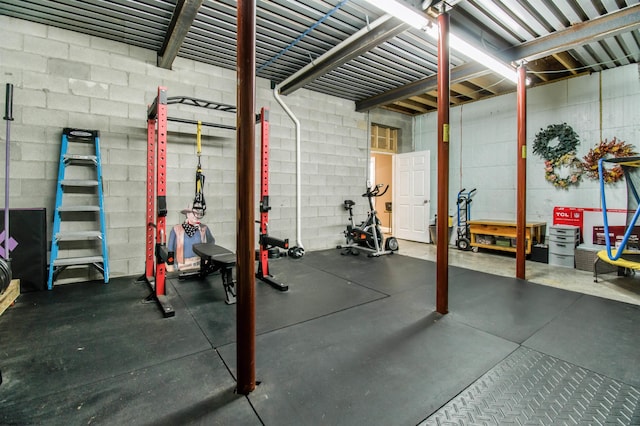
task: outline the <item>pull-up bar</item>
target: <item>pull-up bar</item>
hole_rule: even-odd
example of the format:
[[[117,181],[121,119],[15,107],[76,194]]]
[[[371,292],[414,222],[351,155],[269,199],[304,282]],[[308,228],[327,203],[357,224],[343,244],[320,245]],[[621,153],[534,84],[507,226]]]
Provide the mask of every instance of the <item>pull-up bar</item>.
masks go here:
[[[211,101],[205,100],[183,96],[175,96],[167,98],[167,104],[184,104],[203,108],[217,110],[225,112],[236,113],[237,111],[236,107],[232,105],[224,104]]]
[[[236,130],[235,126],[220,124],[199,121],[195,120],[185,119],[180,118],[168,117],[167,120],[168,121],[183,123],[189,124],[193,124],[197,125],[199,123],[203,126],[219,128],[231,130]]]
[[[155,98],[153,103],[149,106],[147,114],[147,119],[155,120],[157,118],[158,110],[158,102],[163,105],[180,104],[236,114],[237,110],[235,106],[191,97],[181,96],[166,97],[166,91]],[[200,121],[203,126],[219,128],[231,130],[236,130],[235,126]],[[196,125],[200,122],[195,120],[171,117],[167,117],[166,120],[169,121]]]

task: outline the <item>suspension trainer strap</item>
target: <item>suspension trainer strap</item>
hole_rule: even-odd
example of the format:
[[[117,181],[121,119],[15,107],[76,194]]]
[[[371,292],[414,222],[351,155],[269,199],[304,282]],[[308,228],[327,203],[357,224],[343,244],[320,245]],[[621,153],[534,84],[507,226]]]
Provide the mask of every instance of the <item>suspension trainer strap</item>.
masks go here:
[[[197,137],[196,139],[198,164],[197,165],[195,180],[195,195],[193,203],[193,211],[195,216],[199,219],[205,215],[206,208],[206,204],[203,191],[205,179],[203,172],[202,174],[201,159],[201,121],[198,121],[197,126]]]

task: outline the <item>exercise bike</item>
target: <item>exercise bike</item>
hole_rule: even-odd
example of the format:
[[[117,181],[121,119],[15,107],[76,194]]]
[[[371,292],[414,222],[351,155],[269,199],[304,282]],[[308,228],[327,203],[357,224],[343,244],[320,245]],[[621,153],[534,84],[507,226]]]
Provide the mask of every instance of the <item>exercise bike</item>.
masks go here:
[[[369,252],[368,257],[375,257],[394,253],[399,247],[397,239],[393,237],[384,238],[380,227],[381,223],[373,206],[373,198],[383,196],[389,188],[388,184],[381,193],[382,183],[368,188],[362,197],[367,197],[369,202],[369,212],[366,220],[362,222],[357,226],[354,225],[353,208],[355,202],[351,200],[345,200],[343,206],[349,213],[347,228],[344,232],[346,244],[337,246],[338,249],[343,249],[342,254],[347,254],[358,255],[360,250]]]

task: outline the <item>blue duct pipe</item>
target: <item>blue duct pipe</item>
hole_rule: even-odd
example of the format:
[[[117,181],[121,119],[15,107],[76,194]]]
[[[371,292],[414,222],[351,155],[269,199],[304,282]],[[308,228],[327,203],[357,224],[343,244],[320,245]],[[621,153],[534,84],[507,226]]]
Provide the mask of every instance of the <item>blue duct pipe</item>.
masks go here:
[[[615,261],[620,259],[626,246],[634,227],[640,216],[640,205],[636,210],[631,221],[629,222],[621,243],[615,254],[612,251],[609,230],[605,192],[605,184],[603,176],[604,168],[602,163],[606,160],[602,157],[598,162],[598,166],[600,189],[603,214],[604,233],[607,253],[610,260]],[[632,191],[636,199],[636,203],[638,203],[638,196],[635,188],[631,182],[628,182],[628,185],[631,185]]]
[[[289,50],[293,47],[308,34],[322,23],[343,6],[348,0],[342,0],[341,2],[328,12],[287,46],[272,58],[262,65],[257,69],[256,74],[258,74],[265,68],[270,65],[281,57]]]

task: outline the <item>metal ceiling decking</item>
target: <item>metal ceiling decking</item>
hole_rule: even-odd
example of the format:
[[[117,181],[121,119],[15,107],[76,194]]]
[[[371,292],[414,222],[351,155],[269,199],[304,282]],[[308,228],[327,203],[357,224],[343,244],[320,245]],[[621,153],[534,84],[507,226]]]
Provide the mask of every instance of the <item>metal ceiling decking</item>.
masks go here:
[[[301,87],[355,101],[359,111],[381,107],[407,114],[422,114],[436,109],[435,73],[437,68],[437,47],[427,35],[383,14],[364,0],[258,0],[257,4],[256,65],[257,75],[277,83],[288,82],[284,95]],[[529,76],[533,85],[639,62],[640,58],[640,0],[461,0],[451,8],[451,31],[506,61],[526,59]],[[0,0],[0,14],[100,37],[156,51],[160,59],[169,40],[178,44],[173,55],[235,70],[236,52],[236,2],[232,0],[204,0],[193,18],[182,17],[185,4],[193,6],[193,0]],[[458,104],[513,91],[514,85],[452,51],[451,56],[451,104]],[[180,24],[187,27],[182,35],[176,35],[173,30]],[[340,49],[332,56],[322,57],[338,45]],[[174,56],[168,55],[161,64],[171,64]],[[295,82],[285,81],[298,73]]]

